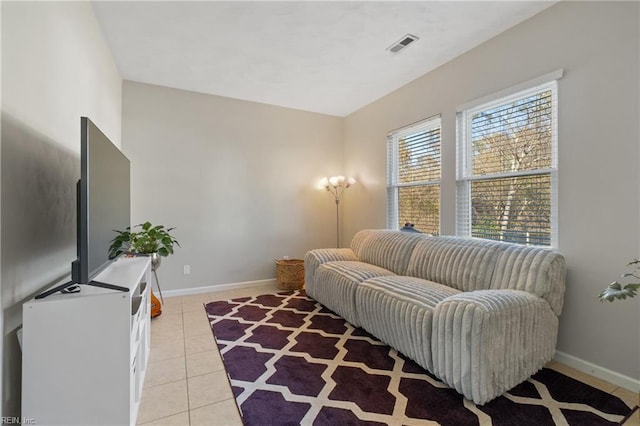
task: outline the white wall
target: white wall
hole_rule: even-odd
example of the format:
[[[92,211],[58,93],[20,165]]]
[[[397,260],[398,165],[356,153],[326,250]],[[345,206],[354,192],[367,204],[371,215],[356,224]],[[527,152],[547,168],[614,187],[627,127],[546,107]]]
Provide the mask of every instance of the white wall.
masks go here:
[[[3,321],[3,416],[17,416],[20,412],[21,359],[15,332],[22,322],[22,302],[70,272],[70,263],[75,257],[75,184],[80,174],[80,116],[88,116],[119,146],[121,129],[121,96],[122,82],[111,54],[103,38],[92,8],[89,2],[4,2],[0,4],[2,11],[2,69],[1,210],[2,246],[1,296]]]
[[[640,378],[639,312],[636,299],[604,305],[597,300],[600,290],[622,273],[627,262],[639,254],[639,182],[638,165],[640,140],[639,123],[639,2],[562,2],[345,118],[345,171],[357,176],[362,190],[350,194],[345,204],[345,240],[361,228],[385,227],[386,132],[441,112],[443,129],[443,157],[441,233],[455,234],[455,110],[457,106],[561,68],[566,72],[559,85],[559,249],[566,257],[568,268],[566,299],[561,320],[558,351],[635,379]]]
[[[132,161],[132,223],[137,224],[146,221],[176,228],[173,233],[181,245],[172,256],[165,258],[158,272],[162,290],[180,290],[197,287],[271,279],[275,277],[275,259],[283,256],[302,257],[308,249],[335,245],[335,205],[331,195],[315,186],[324,175],[342,174],[342,152],[343,122],[341,118],[133,82],[125,81],[123,88],[123,150]],[[183,265],[191,265],[191,275],[183,275]]]

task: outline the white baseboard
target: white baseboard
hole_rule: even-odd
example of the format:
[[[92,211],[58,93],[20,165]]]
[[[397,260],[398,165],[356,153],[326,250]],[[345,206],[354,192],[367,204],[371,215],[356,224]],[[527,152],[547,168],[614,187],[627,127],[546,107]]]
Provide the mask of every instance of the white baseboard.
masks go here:
[[[167,290],[163,292],[163,296],[171,297],[200,294],[205,293],[216,292],[240,289],[258,287],[264,287],[270,290],[276,288],[277,284],[276,279],[266,279],[261,280],[242,282],[221,284],[177,290]]]
[[[633,378],[605,368],[584,360],[556,350],[554,360],[577,370],[634,392],[638,392],[640,389],[640,380]]]

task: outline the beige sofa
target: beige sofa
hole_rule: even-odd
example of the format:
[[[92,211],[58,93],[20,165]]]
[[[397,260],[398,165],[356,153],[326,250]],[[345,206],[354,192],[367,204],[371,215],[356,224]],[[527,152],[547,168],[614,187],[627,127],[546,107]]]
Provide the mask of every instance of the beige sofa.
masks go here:
[[[563,256],[553,250],[479,239],[440,236],[385,230],[362,230],[355,235],[349,248],[312,250],[305,255],[306,293],[354,325],[363,328],[416,362],[476,404],[484,404],[525,380],[541,368],[553,357],[565,287],[565,262]]]

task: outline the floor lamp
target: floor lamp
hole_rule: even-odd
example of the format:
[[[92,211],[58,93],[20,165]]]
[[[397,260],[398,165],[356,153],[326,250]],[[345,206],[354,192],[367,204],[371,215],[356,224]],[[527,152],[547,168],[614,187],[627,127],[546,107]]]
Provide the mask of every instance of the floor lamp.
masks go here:
[[[336,248],[340,248],[339,239],[339,234],[340,230],[339,225],[339,204],[344,191],[352,185],[356,183],[355,179],[351,177],[346,178],[342,176],[323,177],[322,184],[327,191],[334,195],[336,207]]]

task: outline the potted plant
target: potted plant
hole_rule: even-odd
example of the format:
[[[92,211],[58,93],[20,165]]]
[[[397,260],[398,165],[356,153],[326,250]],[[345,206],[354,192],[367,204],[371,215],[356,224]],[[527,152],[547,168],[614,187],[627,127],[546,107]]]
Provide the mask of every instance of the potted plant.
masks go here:
[[[600,293],[599,297],[602,302],[607,301],[612,302],[616,299],[624,300],[628,297],[631,298],[635,296],[640,288],[640,283],[628,283],[623,286],[624,283],[614,281]],[[634,271],[621,274],[619,278],[628,279],[633,278],[640,281],[640,259],[636,259],[627,264],[627,266],[634,266]]]
[[[165,257],[174,253],[174,244],[181,246],[178,242],[169,232],[176,228],[166,228],[162,225],[153,225],[148,221],[142,224],[136,225],[132,228],[128,226],[125,231],[115,230],[118,235],[112,240],[109,250],[109,257],[113,258],[123,253],[140,254],[152,255],[152,262],[154,270],[160,265],[160,256]]]
[[[166,228],[162,225],[153,225],[148,221],[142,224],[136,225],[132,228],[128,226],[125,231],[113,230],[118,234],[111,242],[109,249],[109,257],[114,258],[119,255],[125,253],[133,255],[147,255],[151,256],[151,260],[152,268],[162,301],[163,301],[156,270],[160,265],[161,257],[165,257],[174,253],[173,244],[180,246],[178,242],[170,233],[174,228]],[[161,304],[151,292],[151,314],[152,318],[161,314]]]

